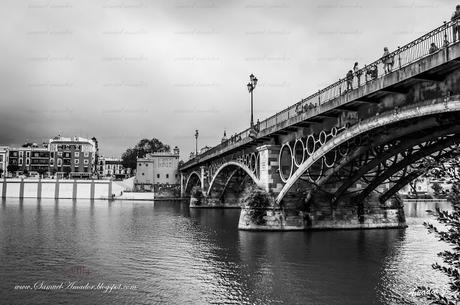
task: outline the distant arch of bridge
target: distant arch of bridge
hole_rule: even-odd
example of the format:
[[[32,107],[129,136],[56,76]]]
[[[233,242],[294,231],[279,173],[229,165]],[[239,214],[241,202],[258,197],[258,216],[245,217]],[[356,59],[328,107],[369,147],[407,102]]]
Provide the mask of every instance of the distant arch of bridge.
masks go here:
[[[257,185],[260,185],[259,180],[254,172],[249,167],[242,163],[235,161],[229,161],[220,166],[215,173],[210,183],[207,193],[207,195],[210,195],[218,180],[222,178],[226,179],[224,186],[226,188],[231,180],[237,173],[240,168],[244,173],[250,177],[251,181]],[[225,169],[231,169],[230,174],[223,177],[222,173],[223,173]]]
[[[195,186],[200,186],[201,188],[202,183],[202,179],[200,174],[196,171],[192,171],[188,176],[185,184],[184,193],[189,196],[190,196],[192,188]]]

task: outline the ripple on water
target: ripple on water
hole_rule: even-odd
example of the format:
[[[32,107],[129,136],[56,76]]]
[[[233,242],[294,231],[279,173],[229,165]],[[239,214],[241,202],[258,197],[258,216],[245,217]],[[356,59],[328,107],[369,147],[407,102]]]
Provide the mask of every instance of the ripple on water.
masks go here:
[[[415,217],[408,217],[409,228],[402,230],[341,231],[260,233],[237,231],[239,210],[189,210],[187,206],[180,203],[164,202],[147,203],[119,202],[110,203],[104,202],[42,200],[39,205],[34,200],[26,200],[21,204],[16,200],[9,199],[0,206],[0,290],[10,304],[71,304],[78,296],[80,304],[333,304],[424,304],[413,295],[414,288],[421,284],[443,287],[447,279],[431,269],[431,265],[437,258],[436,253],[447,248],[426,231],[422,222],[430,219],[421,209],[431,209],[427,206],[420,208],[408,207]],[[17,292],[12,288],[14,284],[31,283],[39,280],[120,283],[135,285],[139,288],[134,291],[120,291],[108,294],[76,291],[52,292]],[[85,266],[89,272],[85,275],[76,275],[68,271],[75,266]]]

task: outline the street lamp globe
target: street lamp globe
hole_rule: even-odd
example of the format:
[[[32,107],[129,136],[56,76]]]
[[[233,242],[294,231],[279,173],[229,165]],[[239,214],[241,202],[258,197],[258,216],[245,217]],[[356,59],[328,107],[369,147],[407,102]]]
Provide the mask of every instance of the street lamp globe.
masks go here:
[[[253,90],[253,86],[252,83],[248,83],[247,86],[249,92],[251,92]]]

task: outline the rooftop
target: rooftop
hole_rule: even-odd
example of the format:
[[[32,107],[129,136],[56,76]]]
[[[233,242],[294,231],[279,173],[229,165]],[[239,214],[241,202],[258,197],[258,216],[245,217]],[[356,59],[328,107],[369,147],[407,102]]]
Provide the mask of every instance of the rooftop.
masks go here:
[[[137,160],[142,162],[143,161],[153,161],[154,158],[159,157],[174,157],[178,158],[179,156],[180,155],[173,152],[154,152],[156,153],[147,154],[146,156],[142,158],[138,158]]]
[[[56,142],[63,143],[77,143],[75,142],[81,143],[85,143],[94,144],[94,142],[93,141],[86,138],[80,137],[74,136],[76,137],[65,137],[57,136],[49,140],[50,143],[58,143]]]

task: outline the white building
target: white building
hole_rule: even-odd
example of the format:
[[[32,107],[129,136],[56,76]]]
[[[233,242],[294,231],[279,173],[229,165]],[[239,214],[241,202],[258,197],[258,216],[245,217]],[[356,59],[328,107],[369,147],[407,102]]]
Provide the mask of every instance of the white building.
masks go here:
[[[139,190],[146,190],[150,191],[154,189],[154,185],[171,184],[179,184],[179,174],[178,170],[179,160],[179,150],[176,146],[173,152],[161,152],[150,154],[143,158],[138,158],[135,183],[135,188]]]
[[[111,177],[128,176],[130,172],[129,173],[128,169],[124,168],[122,164],[122,160],[120,158],[100,157],[98,161],[98,171],[100,176],[103,177]]]

